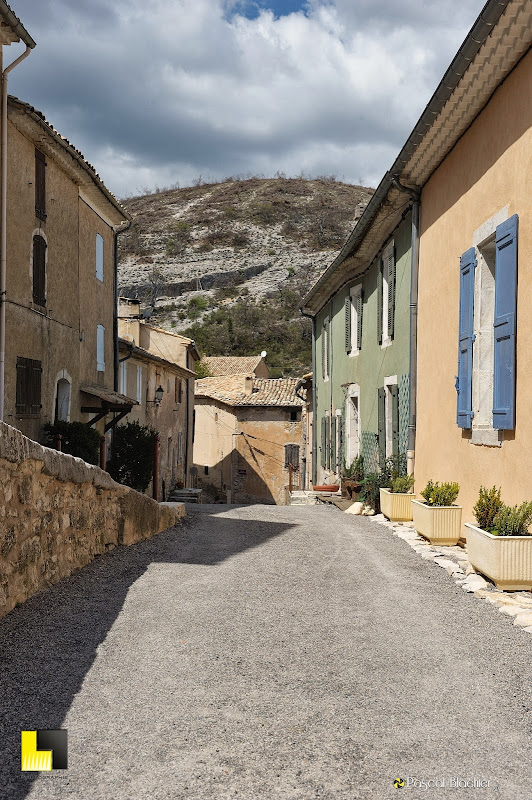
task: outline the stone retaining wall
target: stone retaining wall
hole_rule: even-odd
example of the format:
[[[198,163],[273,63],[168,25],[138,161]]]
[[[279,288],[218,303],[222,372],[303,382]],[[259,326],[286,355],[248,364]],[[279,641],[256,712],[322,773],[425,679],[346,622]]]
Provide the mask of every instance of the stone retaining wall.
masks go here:
[[[184,505],[174,507],[162,506],[150,498],[115,482],[107,473],[79,459],[39,445],[5,423],[0,423],[0,618],[40,590],[54,583],[90,562],[95,556],[122,544],[128,545],[150,537],[174,525],[185,514]]]

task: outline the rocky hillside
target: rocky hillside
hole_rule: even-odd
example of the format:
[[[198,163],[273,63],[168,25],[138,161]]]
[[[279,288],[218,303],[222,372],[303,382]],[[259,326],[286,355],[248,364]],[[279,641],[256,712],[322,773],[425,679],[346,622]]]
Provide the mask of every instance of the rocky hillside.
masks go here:
[[[301,318],[298,312],[300,300],[342,245],[372,193],[369,188],[344,184],[331,178],[309,180],[280,178],[269,179],[227,180],[218,184],[202,184],[180,189],[176,188],[122,201],[134,218],[132,228],[120,238],[119,263],[120,294],[138,298],[153,307],[153,320],[162,327],[191,335],[206,354],[251,355],[266,349],[272,377],[299,373],[310,368],[310,337],[308,321]]]

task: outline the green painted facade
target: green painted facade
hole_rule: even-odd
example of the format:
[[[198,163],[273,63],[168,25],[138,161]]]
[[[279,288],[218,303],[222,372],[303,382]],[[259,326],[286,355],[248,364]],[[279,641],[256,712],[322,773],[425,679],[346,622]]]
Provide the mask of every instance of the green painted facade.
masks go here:
[[[409,394],[410,298],[411,264],[411,216],[409,212],[388,239],[382,242],[382,250],[363,275],[352,280],[333,295],[315,317],[315,375],[316,397],[315,420],[315,481],[320,484],[337,478],[343,462],[351,460],[356,443],[364,458],[364,467],[367,472],[378,467],[379,447],[387,437],[381,426],[388,424],[388,450],[384,444],[384,456],[393,452],[406,453],[407,445]],[[383,318],[379,297],[379,271],[386,271],[383,260],[393,239],[394,249],[395,277],[395,296],[393,322],[393,335],[387,347],[379,343],[379,318]],[[351,290],[359,286],[362,290],[362,323],[358,341],[355,333],[351,332],[351,340],[360,342],[356,355],[346,349],[346,298],[350,297]],[[352,411],[348,394],[358,391],[358,435],[352,436]],[[328,319],[328,378],[324,378],[324,362],[326,354],[324,348],[325,326]],[[379,417],[379,390],[381,390],[381,413]],[[396,389],[391,384],[396,375]]]

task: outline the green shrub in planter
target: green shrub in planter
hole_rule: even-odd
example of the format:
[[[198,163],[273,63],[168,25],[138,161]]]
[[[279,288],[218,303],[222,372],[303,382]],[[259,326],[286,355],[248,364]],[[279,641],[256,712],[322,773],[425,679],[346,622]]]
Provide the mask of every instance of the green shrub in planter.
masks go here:
[[[390,489],[392,493],[397,493],[404,494],[408,493],[414,484],[414,479],[413,475],[402,475],[404,476],[399,476],[391,480]]]
[[[529,535],[529,527],[532,523],[532,502],[524,502],[519,507],[516,505],[512,507],[503,504],[493,519],[493,527],[490,532],[494,535],[501,536],[524,536]]]
[[[362,481],[364,477],[364,459],[362,453],[352,461],[350,465],[347,465],[344,461],[343,477],[356,481]]]
[[[100,433],[96,430],[85,423],[77,422],[56,421],[54,424],[48,423],[43,426],[46,437],[45,444],[50,447],[55,447],[55,434],[61,434],[61,448],[62,452],[78,457],[90,464],[99,465]]]
[[[441,483],[429,480],[426,487],[421,493],[427,505],[432,506],[452,506],[457,498],[459,491],[459,484],[455,482]]]
[[[501,498],[501,489],[494,486],[489,490],[482,486],[480,486],[479,497],[473,509],[477,522],[479,528],[486,531],[491,531],[494,526],[494,519],[497,514],[503,505]]]

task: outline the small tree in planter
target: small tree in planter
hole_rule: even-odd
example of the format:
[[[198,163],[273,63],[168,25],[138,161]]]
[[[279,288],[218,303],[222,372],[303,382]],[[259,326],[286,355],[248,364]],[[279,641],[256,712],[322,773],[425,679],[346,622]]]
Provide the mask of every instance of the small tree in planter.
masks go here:
[[[481,486],[474,512],[478,526],[465,522],[468,558],[475,568],[494,581],[498,588],[512,590],[532,589],[532,536],[529,531],[532,521],[532,502],[524,502],[519,506],[510,507],[501,502],[500,489],[493,487],[489,491]]]
[[[411,499],[416,496],[409,492],[413,487],[415,478],[411,475],[399,475],[390,479],[389,488],[380,488],[380,504],[382,512],[392,521],[408,521],[412,520]]]
[[[462,507],[454,504],[459,492],[459,484],[455,482],[442,484],[429,480],[421,494],[425,501],[411,500],[414,526],[419,534],[430,540],[431,544],[444,545],[455,545],[460,537]]]
[[[364,476],[364,462],[363,455],[359,454],[348,466],[344,461],[342,472],[341,482],[342,494],[347,495],[351,498],[359,492]]]

